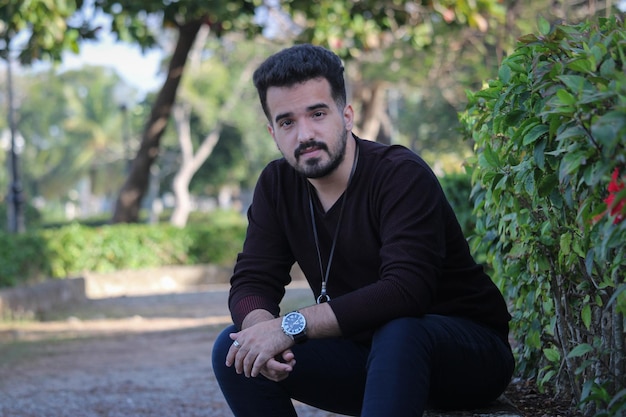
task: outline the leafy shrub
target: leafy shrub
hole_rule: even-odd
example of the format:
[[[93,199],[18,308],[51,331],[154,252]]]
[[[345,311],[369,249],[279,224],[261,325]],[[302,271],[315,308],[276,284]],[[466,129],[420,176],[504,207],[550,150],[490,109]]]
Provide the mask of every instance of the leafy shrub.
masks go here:
[[[21,282],[36,280],[49,275],[50,270],[50,266],[47,260],[44,240],[37,233],[9,234],[0,231],[0,288],[13,286]]]
[[[233,263],[245,237],[245,220],[239,216],[223,223],[218,219],[192,224],[185,228],[179,228],[166,224],[153,225],[141,224],[122,224],[93,227],[82,225],[76,223],[51,229],[43,229],[18,235],[9,235],[0,232],[0,286],[12,286],[18,283],[39,280],[46,278],[62,278],[79,275],[85,271],[108,272],[123,269],[135,269],[168,265],[185,265],[206,263],[227,264]]]
[[[466,237],[469,241],[475,240],[476,230],[476,225],[475,216],[473,212],[473,204],[471,199],[472,185],[472,178],[470,173],[464,172],[460,173],[448,173],[439,179],[445,194],[452,207]],[[503,283],[498,281],[498,277],[494,275],[488,263],[488,256],[484,246],[474,244],[471,249],[474,257],[476,261],[484,266],[488,274],[490,274],[498,286],[502,287]]]
[[[472,187],[471,178],[470,174],[464,173],[450,173],[440,178],[440,182],[445,194],[453,209],[466,236],[470,236],[474,234],[475,222],[473,211],[473,205],[470,199]]]
[[[540,35],[531,34],[521,38],[512,54],[504,59],[499,70],[499,77],[481,91],[469,95],[469,104],[461,118],[467,136],[475,141],[473,200],[477,219],[475,244],[485,247],[499,280],[506,283],[505,293],[513,302],[512,334],[517,341],[518,371],[525,376],[536,377],[541,388],[553,388],[579,402],[587,415],[618,416],[626,412],[626,354],[624,324],[626,309],[626,222],[621,221],[626,213],[623,184],[626,176],[626,33],[623,22],[616,17],[570,26],[539,21]]]
[[[23,206],[25,223],[29,225],[33,225],[38,226],[41,222],[41,213],[33,206],[29,204],[26,204]],[[4,204],[0,204],[0,231],[7,231],[7,221],[8,215],[6,202],[2,203]]]

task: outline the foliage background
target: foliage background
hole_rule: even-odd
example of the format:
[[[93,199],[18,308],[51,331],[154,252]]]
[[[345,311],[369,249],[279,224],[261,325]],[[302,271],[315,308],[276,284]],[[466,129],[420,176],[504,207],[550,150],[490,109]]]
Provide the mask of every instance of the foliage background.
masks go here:
[[[517,341],[518,369],[521,374],[536,378],[541,388],[555,387],[557,392],[569,395],[582,406],[587,415],[622,415],[626,410],[626,355],[624,324],[626,309],[626,226],[616,215],[624,215],[626,208],[607,207],[607,192],[613,189],[615,204],[626,199],[623,183],[626,177],[626,34],[622,19],[615,17],[573,25],[552,25],[540,19],[540,34],[523,36],[514,51],[502,61],[498,77],[482,90],[469,95],[470,103],[462,118],[468,138],[475,142],[476,156],[473,160],[473,196],[477,218],[474,246],[486,248],[497,279],[513,304],[513,335]]]
[[[245,220],[236,212],[216,211],[210,217],[194,215],[186,228],[175,227],[166,223],[156,226],[147,224],[94,226],[75,223],[53,228],[42,228],[17,235],[0,232],[0,288],[23,284],[30,284],[51,278],[60,279],[77,276],[86,271],[107,272],[125,269],[136,269],[169,265],[217,264],[230,266],[241,248],[246,228]]]

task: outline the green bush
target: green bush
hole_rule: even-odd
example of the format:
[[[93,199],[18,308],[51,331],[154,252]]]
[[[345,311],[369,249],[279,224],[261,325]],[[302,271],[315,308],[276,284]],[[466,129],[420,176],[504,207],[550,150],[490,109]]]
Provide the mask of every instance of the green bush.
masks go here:
[[[499,279],[505,283],[505,293],[512,302],[512,331],[517,343],[516,351],[519,374],[536,378],[541,389],[550,388],[562,395],[569,393],[587,415],[618,416],[626,412],[626,354],[624,324],[626,309],[626,222],[621,221],[626,213],[626,191],[623,186],[626,175],[626,34],[623,21],[614,17],[570,26],[539,21],[540,35],[522,36],[512,54],[504,59],[499,70],[499,77],[481,91],[469,95],[469,105],[461,117],[467,137],[475,141],[476,158],[473,162],[473,200],[477,221],[474,245],[484,247]]]
[[[168,265],[186,265],[207,263],[222,264],[233,264],[245,236],[245,221],[241,216],[224,221],[223,217],[200,223],[194,223],[185,228],[177,228],[167,224],[152,225],[142,224],[122,224],[91,227],[76,223],[51,229],[43,229],[17,235],[10,235],[0,232],[0,287],[12,286],[22,282],[30,282],[50,278],[62,278],[76,276],[86,271],[107,272],[123,269],[135,269]]]
[[[450,203],[461,226],[464,234],[468,240],[475,239],[476,233],[476,225],[475,216],[473,212],[473,204],[471,199],[472,185],[471,173],[462,172],[464,173],[448,173],[439,179],[448,200]],[[476,261],[484,266],[488,274],[492,275],[498,286],[502,287],[503,283],[497,280],[498,277],[494,275],[487,260],[488,256],[483,245],[473,245],[472,249],[472,253]]]
[[[453,209],[465,235],[470,236],[474,234],[475,224],[475,220],[473,212],[473,205],[470,198],[472,188],[471,175],[466,173],[449,173],[440,178],[440,182],[445,194]]]
[[[41,214],[36,208],[29,204],[25,204],[23,207],[24,213],[24,220],[27,225],[32,226],[39,226],[41,222]],[[4,203],[0,204],[0,231],[8,231],[8,220],[7,206],[5,201]]]
[[[37,280],[50,274],[50,266],[46,257],[45,241],[36,233],[12,234],[8,234],[0,230],[0,288],[14,286],[21,282],[28,281]]]

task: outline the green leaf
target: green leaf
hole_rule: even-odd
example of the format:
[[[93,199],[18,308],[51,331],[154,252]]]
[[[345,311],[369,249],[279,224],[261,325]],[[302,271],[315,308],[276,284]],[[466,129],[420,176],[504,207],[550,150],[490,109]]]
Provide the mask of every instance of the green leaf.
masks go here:
[[[543,350],[543,352],[546,358],[551,362],[555,363],[559,363],[561,359],[561,355],[559,350],[555,348],[547,348]]]
[[[498,72],[498,77],[503,83],[508,84],[511,80],[512,75],[511,72],[511,67],[507,65],[501,65],[501,66]]]
[[[556,77],[560,80],[565,84],[568,89],[572,92],[578,93],[582,91],[585,85],[585,84],[589,84],[585,77],[577,75],[563,75]]]
[[[547,140],[545,139],[541,139],[536,145],[534,149],[534,159],[535,163],[539,169],[544,170],[545,168],[545,149],[547,144]]]
[[[523,139],[523,145],[526,146],[534,142],[538,139],[543,135],[548,132],[549,128],[549,126],[545,125],[538,125],[534,127],[527,133],[526,134]]]
[[[569,233],[565,233],[561,235],[560,242],[560,250],[564,255],[568,255],[571,251],[571,249],[572,235]]]
[[[538,192],[540,197],[545,197],[551,194],[558,185],[558,176],[553,173],[552,174],[543,176],[539,184]]]
[[[591,308],[590,304],[586,303],[588,304],[585,304],[581,312],[581,317],[584,324],[587,329],[589,330],[591,326],[592,315]]]
[[[566,66],[567,68],[574,71],[589,74],[594,70],[594,66],[591,59],[585,58],[580,58],[569,62]]]
[[[546,19],[542,16],[540,16],[538,20],[538,26],[539,30],[542,35],[546,36],[550,34],[551,26],[548,20]]]
[[[551,370],[547,372],[546,372],[538,382],[539,385],[542,386],[547,382],[555,375],[556,375],[556,371],[555,370]]]
[[[592,124],[591,128],[592,136],[600,143],[611,148],[620,142],[620,137],[623,137],[626,126],[626,112],[614,110],[616,111],[610,111],[599,118]]]
[[[494,88],[487,88],[475,93],[475,97],[478,97],[488,99],[495,99],[500,97],[501,92],[501,88],[497,87],[492,87]]]
[[[491,146],[486,146],[483,150],[482,155],[488,166],[495,168],[497,168],[500,164],[499,158],[497,153],[493,150]]]
[[[614,74],[615,74],[616,69],[616,65],[615,60],[611,59],[606,59],[608,60],[604,61],[600,67],[600,72],[601,76],[606,77],[610,77]]]
[[[571,93],[564,89],[559,89],[556,93],[556,95],[560,101],[562,103],[566,105],[575,105],[577,101],[575,95],[574,97]]]
[[[556,135],[556,140],[559,142],[565,142],[566,139],[582,137],[586,137],[586,132],[582,127],[578,125],[568,127],[564,130]]]
[[[590,344],[584,343],[575,347],[566,357],[570,358],[580,357],[592,351],[594,349],[593,348]]]

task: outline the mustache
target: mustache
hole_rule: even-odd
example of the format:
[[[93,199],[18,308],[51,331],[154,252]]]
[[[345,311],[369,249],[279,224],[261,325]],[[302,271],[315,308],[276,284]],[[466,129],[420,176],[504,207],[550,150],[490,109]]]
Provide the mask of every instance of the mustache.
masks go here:
[[[298,159],[300,155],[304,152],[309,149],[314,148],[327,151],[328,153],[328,148],[326,144],[322,142],[314,141],[308,141],[308,142],[300,144],[295,150],[294,152],[294,156]]]

